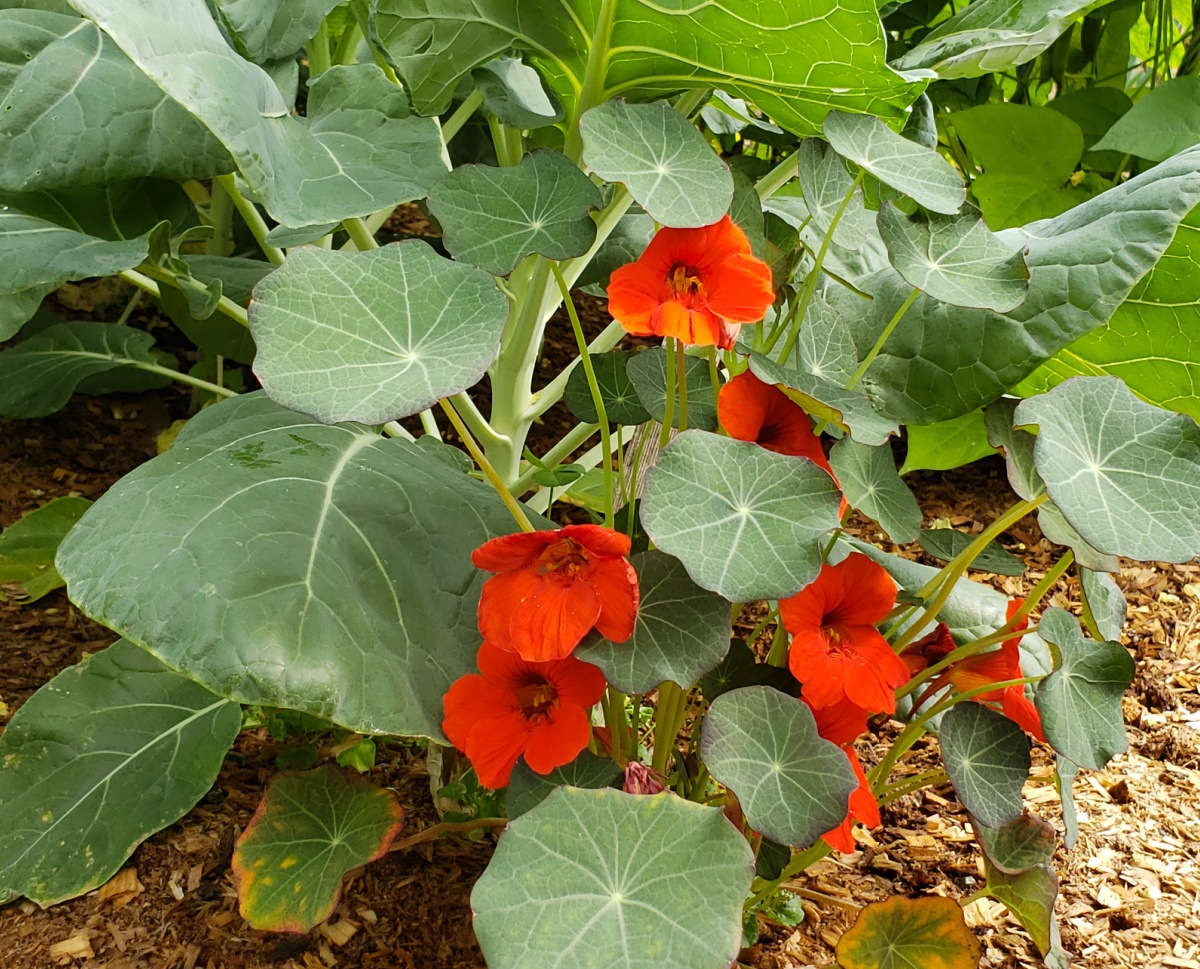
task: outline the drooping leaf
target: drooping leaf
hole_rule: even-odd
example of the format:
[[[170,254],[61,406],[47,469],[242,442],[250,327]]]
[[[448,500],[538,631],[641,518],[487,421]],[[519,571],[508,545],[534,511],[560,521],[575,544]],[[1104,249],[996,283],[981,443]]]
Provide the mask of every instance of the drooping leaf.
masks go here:
[[[1001,872],[1008,874],[1018,874],[1039,865],[1051,864],[1056,840],[1056,832],[1052,823],[1026,812],[999,827],[990,827],[973,819],[972,826],[981,848],[991,865]]]
[[[1108,573],[1083,568],[1080,573],[1082,599],[1086,613],[1090,615],[1102,638],[1109,641],[1119,641],[1121,632],[1124,627],[1128,608],[1128,604],[1122,590]]]
[[[1128,748],[1120,699],[1134,677],[1135,665],[1127,651],[1117,642],[1095,642],[1084,639],[1076,619],[1063,609],[1052,607],[1044,613],[1039,624],[1039,636],[1057,647],[1061,658],[1054,671],[1038,684],[1035,701],[1047,739],[1057,752],[1083,768],[1101,769],[1110,759]]]
[[[390,733],[441,738],[442,696],[457,677],[474,669],[478,638],[475,612],[481,575],[470,563],[470,552],[489,538],[512,531],[512,520],[489,487],[459,472],[425,448],[384,437],[356,424],[330,426],[280,407],[261,394],[250,394],[207,408],[191,419],[169,450],[120,480],[81,520],[60,548],[57,564],[78,607],[220,693],[244,702],[302,710],[365,734]]]
[[[256,811],[235,844],[231,864],[238,882],[239,912],[255,930],[305,932],[330,916],[341,894],[342,879],[348,871],[382,857],[401,828],[403,811],[393,793],[328,764],[310,771],[278,774],[270,783]]]
[[[234,163],[219,142],[137,68],[131,60],[91,22],[45,10],[0,10],[0,191],[21,192],[99,184],[145,176],[182,181],[230,172]]]
[[[152,353],[154,338],[149,333],[124,325],[86,322],[56,324],[10,348],[0,351],[0,415],[21,418],[42,417],[60,410],[83,381],[120,369],[137,370],[144,366],[161,367],[163,362]],[[165,386],[172,378],[164,376],[153,380],[152,385]]]
[[[872,903],[861,911],[855,923],[840,939],[836,947],[838,963],[846,969],[976,969],[981,955],[980,944],[966,925],[961,906],[954,899],[938,897],[910,898],[895,896],[884,901]]]
[[[306,248],[292,253],[284,264],[257,287],[249,318],[258,349],[254,370],[268,393],[278,402],[331,422],[345,420],[379,423],[422,411],[441,397],[461,391],[478,381],[497,353],[509,305],[487,272],[439,257],[424,241],[408,240],[363,253]]]
[[[833,445],[829,459],[843,494],[851,506],[862,512],[881,526],[893,542],[904,544],[916,539],[921,521],[921,510],[913,494],[898,474],[888,445],[870,447],[858,443],[848,436]]]
[[[185,294],[169,285],[162,285],[158,299],[162,307],[185,336],[208,354],[219,355],[240,363],[252,364],[255,354],[255,344],[249,329],[239,321],[230,318],[221,313],[210,310],[203,316],[196,316]],[[200,281],[177,277],[182,279],[185,285],[196,286]],[[215,290],[219,283],[212,283],[213,291],[218,297],[223,294]]]
[[[375,64],[337,65],[319,75],[310,87],[305,120],[294,117],[271,77],[262,69],[238,56],[222,37],[203,0],[176,0],[167,6],[155,0],[72,0],[73,6],[100,26],[147,76],[205,126],[235,158],[239,171],[275,220],[294,228],[368,214],[387,206],[425,196],[431,183],[447,171],[435,121],[410,115],[406,96]]]
[[[63,538],[92,503],[89,499],[73,496],[64,496],[50,501],[10,525],[0,533],[0,584],[15,583],[22,587],[25,602],[33,602],[65,583],[54,567],[55,553]],[[4,599],[4,592],[0,588],[0,600]]]
[[[339,0],[213,0],[213,6],[239,54],[251,61],[260,64],[293,56],[315,35],[322,20],[339,4]]]
[[[102,884],[117,871],[140,842],[185,814],[207,792],[241,727],[241,708],[166,667],[134,644],[122,641],[63,671],[29,699],[9,722],[0,740],[0,900],[23,895],[44,906],[80,895]]]
[[[629,351],[615,350],[600,354],[590,354],[597,382],[609,421],[614,423],[635,426],[651,419],[650,413],[641,402],[627,371],[627,365],[632,355]],[[573,415],[582,421],[595,424],[599,419],[585,370],[578,364],[570,373],[564,392],[563,399]]]
[[[697,586],[690,578],[680,561],[656,550],[633,555],[631,561],[638,574],[640,597],[635,629],[632,637],[624,643],[614,643],[596,636],[588,639],[576,649],[576,654],[580,659],[598,666],[612,686],[626,694],[646,694],[667,679],[686,688],[716,666],[727,653],[730,642],[729,604],[720,597]]]
[[[563,786],[585,789],[597,789],[618,786],[623,777],[623,772],[611,758],[598,756],[585,749],[569,764],[556,768],[546,775],[537,774],[529,768],[523,759],[519,760],[512,772],[506,794],[505,803],[507,817],[511,820],[518,818],[542,802],[556,789]]]
[[[936,558],[948,562],[968,547],[974,541],[974,536],[949,528],[933,528],[921,531],[917,540],[923,549]],[[1022,560],[1008,552],[996,542],[990,542],[968,567],[1000,575],[1017,576],[1025,574],[1025,566]]]
[[[950,470],[994,454],[994,447],[989,443],[982,411],[975,410],[956,418],[930,425],[908,425],[905,436],[908,447],[904,463],[899,470],[902,475],[919,470]]]
[[[1094,147],[1098,151],[1109,150],[1159,162],[1200,142],[1200,76],[1179,76],[1165,81],[1147,92],[1107,132]]]
[[[642,525],[657,547],[679,559],[697,584],[735,602],[790,596],[815,578],[820,566],[819,538],[836,525],[839,494],[828,474],[811,462],[776,454],[752,444],[698,431],[686,431],[665,448],[647,478],[641,510]]]
[[[1034,454],[1036,466],[1058,508],[1083,538],[1104,553],[1182,563],[1200,552],[1200,429],[1192,419],[1143,403],[1117,378],[1072,378],[1043,395],[1025,400],[1017,407],[1014,419],[1018,425],[1039,425]]]
[[[733,195],[733,181],[728,166],[715,154],[704,138],[687,119],[665,104],[629,104],[616,99],[591,109],[580,119],[584,161],[600,178],[624,184],[633,197],[657,223],[679,227],[699,227],[715,223],[728,211]]]
[[[848,798],[859,784],[847,756],[837,745],[819,737],[812,711],[802,702],[766,686],[751,686],[724,693],[713,701],[705,717],[701,737],[701,754],[713,777],[736,794],[750,826],[772,840],[803,849],[840,824],[846,816]]]
[[[799,185],[803,193],[803,202],[816,227],[823,233],[828,233],[834,217],[840,209],[842,214],[834,230],[833,240],[839,245],[851,249],[858,248],[863,242],[868,218],[860,191],[856,188],[843,160],[828,144],[817,138],[810,138],[801,143],[798,153]],[[852,190],[856,193],[846,204],[846,197]]]
[[[1044,956],[1049,956],[1052,948],[1059,948],[1059,936],[1054,914],[1054,904],[1058,894],[1058,879],[1052,864],[1043,863],[1016,874],[1006,873],[989,863],[985,854],[986,889],[989,895],[1004,905],[1026,930]]]
[[[483,64],[471,72],[476,88],[482,95],[486,109],[507,125],[523,129],[534,129],[561,121],[564,113],[560,101],[546,91],[536,70],[522,62],[520,58],[500,56]]]
[[[813,19],[785,6],[765,6],[752,0],[727,0],[706,7],[700,17],[693,8],[629,0],[603,5],[593,0],[438,0],[380,0],[372,5],[372,28],[423,114],[441,114],[448,106],[462,76],[492,58],[518,49],[542,73],[551,89],[577,118],[590,52],[594,62],[592,104],[617,95],[643,100],[692,88],[717,89],[751,102],[786,129],[800,135],[818,134],[820,119],[830,106],[876,114],[898,122],[920,89],[922,81],[896,73],[884,64],[885,40],[875,7],[861,0],[844,0]],[[600,31],[602,12],[609,12],[608,31]]]
[[[512,822],[501,837],[493,859],[471,892],[475,932],[488,965],[494,969],[589,962],[599,966],[687,966],[691,969],[728,969],[740,948],[742,907],[753,876],[753,855],[744,837],[725,820],[720,810],[695,804],[666,792],[648,797],[611,790],[586,790],[559,788],[540,804]]]
[[[596,237],[596,225],[589,215],[590,208],[600,208],[601,191],[559,152],[542,149],[525,155],[518,166],[506,167],[467,165],[455,169],[430,190],[429,208],[443,228],[445,245],[458,261],[476,264],[496,275],[508,275],[524,257],[534,252],[556,260],[582,255],[590,248]]]
[[[826,139],[839,154],[861,166],[886,184],[907,195],[932,211],[949,215],[959,212],[965,199],[966,191],[960,175],[940,154],[895,133],[879,118],[869,115],[852,115],[842,111],[832,111],[825,118],[823,128]]]
[[[661,347],[655,347],[632,355],[627,362],[627,374],[640,402],[654,420],[661,422],[666,418],[666,380],[667,366],[677,370],[677,361]],[[707,361],[701,357],[685,356],[684,368],[687,397],[687,427],[693,429],[714,431],[717,426],[717,404]],[[681,407],[676,399],[672,419],[672,427],[680,427]],[[680,395],[676,377],[676,398]]]
[[[970,813],[988,826],[999,827],[1017,818],[1022,812],[1021,792],[1031,766],[1029,741],[1019,726],[1007,717],[975,702],[961,702],[954,705],[942,719],[939,735],[943,760],[958,797]]]
[[[1045,50],[1080,17],[1104,4],[1105,0],[1070,0],[1066,4],[1047,0],[1027,0],[1015,5],[1007,0],[980,0],[965,7],[924,36],[921,42],[894,61],[895,66],[903,70],[932,69],[942,78],[965,78],[1009,70],[1032,59]]]
[[[1015,308],[1024,300],[1028,290],[1029,271],[1024,261],[1024,250],[1003,244],[971,210],[955,216],[931,216],[914,219],[907,217],[889,201],[884,201],[878,216],[878,227],[894,268],[910,284],[944,303],[1006,312]]]

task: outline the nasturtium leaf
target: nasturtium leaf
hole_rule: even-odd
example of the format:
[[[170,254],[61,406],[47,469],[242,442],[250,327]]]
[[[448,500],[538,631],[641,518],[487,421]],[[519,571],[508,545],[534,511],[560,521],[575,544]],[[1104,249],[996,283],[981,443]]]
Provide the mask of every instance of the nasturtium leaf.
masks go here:
[[[220,281],[223,295],[234,302],[244,305],[250,300],[254,287],[277,267],[264,261],[242,257],[232,257],[196,255],[182,257],[192,277],[203,284],[209,284],[216,280]]]
[[[833,422],[848,432],[853,439],[863,445],[876,446],[885,443],[891,434],[898,433],[899,427],[895,421],[877,412],[869,396],[857,390],[846,390],[840,384],[816,375],[779,364],[762,355],[755,354],[750,357],[750,368],[755,375],[766,382],[779,385],[786,394],[812,416]]]
[[[829,459],[842,492],[849,504],[879,524],[893,542],[902,544],[916,540],[921,521],[921,510],[913,494],[897,473],[890,447],[886,444],[874,447],[860,444],[846,436],[832,447]]]
[[[661,422],[666,418],[666,382],[668,365],[675,371],[676,397],[672,418],[672,427],[679,427],[681,414],[677,373],[677,361],[661,347],[655,347],[632,355],[627,362],[626,371],[639,400],[654,420]],[[685,356],[684,368],[687,397],[687,428],[713,431],[717,426],[717,403],[707,360],[699,357]]]
[[[921,530],[916,540],[927,553],[947,563],[968,547],[976,537],[949,527]],[[1025,566],[1022,560],[1011,554],[996,542],[990,542],[968,567],[978,570],[1000,575],[1017,576],[1025,574]]]
[[[627,365],[632,355],[629,351],[614,350],[590,355],[596,379],[609,422],[635,426],[651,420],[650,413],[641,402],[627,371]],[[596,423],[599,419],[585,369],[577,364],[569,375],[563,397],[565,403],[575,417],[589,423]]]
[[[72,0],[74,7],[99,25],[147,76],[205,126],[235,158],[240,173],[276,221],[293,228],[369,214],[384,207],[425,196],[431,183],[446,172],[441,138],[434,120],[411,115],[406,95],[375,64],[337,65],[320,74],[309,87],[306,119],[295,118],[269,74],[238,55],[224,40],[203,0],[175,0],[166,6],[157,0]]]
[[[763,838],[760,843],[755,863],[755,873],[758,877],[768,880],[776,880],[781,876],[791,858],[792,850],[789,846],[779,844],[767,838]]]
[[[583,139],[583,160],[597,175],[609,181],[623,183],[633,197],[655,221],[672,227],[699,227],[715,223],[728,211],[733,195],[733,181],[728,166],[720,159],[690,121],[664,103],[629,104],[617,99],[586,111],[579,123]]]
[[[699,431],[685,431],[663,450],[648,476],[641,508],[641,522],[656,547],[679,559],[697,584],[735,602],[785,597],[793,594],[817,577],[820,566],[819,538],[836,526],[839,494],[829,475],[810,461],[773,453],[753,444]]]
[[[1055,670],[1038,684],[1035,701],[1047,740],[1057,752],[1079,766],[1100,770],[1113,757],[1128,749],[1120,698],[1134,678],[1135,666],[1127,651],[1117,642],[1084,640],[1075,617],[1061,608],[1052,607],[1044,613],[1039,624],[1039,635],[1058,649],[1060,660]]]
[[[1008,0],[978,0],[939,24],[916,45],[893,62],[896,67],[903,70],[932,69],[943,79],[976,77],[993,72],[1003,72],[1031,60],[1046,49],[1079,18],[1093,9],[1104,4],[1107,0],[1025,0],[1016,6]]]
[[[798,696],[800,691],[799,684],[786,668],[757,662],[753,653],[746,643],[740,640],[733,640],[725,657],[716,667],[700,679],[699,686],[704,698],[710,702],[725,693],[751,686],[766,686],[793,696]]]
[[[1101,637],[1109,641],[1119,641],[1121,632],[1124,628],[1128,605],[1123,592],[1112,577],[1106,572],[1084,568],[1080,571],[1081,587],[1084,608],[1091,617]]]
[[[1200,199],[1200,148],[1193,148],[1053,219],[998,233],[1003,244],[1029,248],[1030,290],[1023,304],[1006,314],[949,306],[922,295],[916,299],[867,372],[863,382],[884,413],[909,423],[934,423],[955,417],[992,401],[1033,371],[1037,365],[1084,333],[1103,324],[1169,244],[1177,224]],[[911,286],[892,270],[885,268],[855,282],[875,298],[868,304],[855,294],[831,292],[836,307],[854,306],[843,314],[854,328],[857,345],[871,346],[911,292]]]
[[[64,496],[50,501],[10,525],[0,533],[0,586],[11,583],[20,585],[26,602],[31,602],[64,585],[64,581],[54,567],[54,556],[61,541],[91,504],[90,500],[74,496]],[[6,597],[0,588],[0,602]]]
[[[1110,150],[1158,162],[1200,142],[1200,77],[1180,76],[1168,79],[1150,90],[1134,104],[1132,108],[1120,118],[1094,146],[1095,150]]]
[[[1022,790],[1031,766],[1029,741],[1019,726],[1008,718],[979,703],[965,701],[954,705],[942,718],[939,736],[943,760],[958,797],[970,813],[986,825],[999,827],[1017,818],[1022,812]]]
[[[1051,864],[1056,840],[1056,832],[1052,823],[1026,812],[999,827],[990,827],[973,818],[972,824],[978,842],[987,859],[996,869],[1007,874],[1018,874],[1039,865]]]
[[[294,228],[283,225],[278,225],[268,232],[265,240],[268,244],[281,248],[287,248],[314,243],[326,236],[338,230],[342,224],[339,220]]]
[[[401,828],[403,811],[394,794],[330,765],[309,771],[280,773],[271,781],[256,811],[234,846],[231,865],[237,879],[240,915],[256,930],[305,932],[330,916],[341,894],[342,879],[348,871],[382,857]]]
[[[1051,499],[1038,509],[1038,524],[1045,538],[1053,543],[1069,547],[1073,550],[1077,563],[1082,567],[1099,571],[1116,571],[1120,567],[1117,555],[1102,553],[1083,538]]]
[[[482,574],[470,564],[470,552],[488,539],[514,530],[511,518],[489,487],[462,474],[426,449],[352,424],[331,426],[280,407],[259,393],[207,407],[187,423],[170,450],[125,476],[86,514],[61,545],[56,565],[80,608],[220,693],[242,702],[299,709],[365,734],[390,733],[441,738],[442,697],[454,679],[474,669],[478,637],[475,613]]]
[[[632,638],[623,643],[614,643],[598,637],[586,640],[575,651],[578,658],[599,667],[611,685],[625,694],[645,694],[667,679],[685,688],[717,665],[728,652],[730,644],[729,604],[723,598],[696,586],[679,560],[656,550],[633,555],[630,560],[638,574],[640,597],[635,628]]]
[[[859,784],[846,754],[835,744],[819,737],[812,712],[803,702],[766,686],[750,686],[723,694],[713,701],[704,719],[701,737],[701,756],[715,779],[735,792],[750,827],[777,842],[802,849],[846,819],[848,798]]]
[[[807,308],[794,351],[784,362],[785,367],[807,373],[828,383],[844,386],[851,376],[859,363],[857,351],[851,331],[842,315],[819,293],[815,293]]]
[[[293,56],[316,34],[322,20],[339,4],[340,0],[211,0],[214,8],[240,56],[259,64]]]
[[[123,52],[91,22],[45,10],[0,10],[0,190],[17,192],[97,184],[141,176],[178,180],[209,177],[233,170],[234,163],[220,143],[138,69]]]
[[[853,115],[840,111],[831,111],[824,120],[823,129],[826,138],[837,153],[854,162],[891,187],[909,196],[933,212],[955,214],[962,208],[966,193],[961,177],[951,164],[935,151],[913,142],[894,132],[879,118],[869,115]]]
[[[0,739],[0,900],[23,895],[44,906],[83,894],[108,881],[143,839],[183,816],[208,791],[242,724],[240,707],[166,667],[134,644],[122,641],[62,672],[36,693],[14,715]]]
[[[293,252],[283,266],[264,279],[256,289],[250,312],[251,329],[258,347],[254,370],[269,394],[282,405],[301,410],[329,422],[345,420],[379,423],[422,411],[441,397],[461,391],[478,381],[497,353],[509,306],[491,276],[481,270],[446,260],[420,240],[410,240],[362,253],[306,248]]]
[[[544,148],[525,155],[517,166],[505,167],[466,165],[453,170],[430,190],[429,207],[443,229],[445,246],[459,261],[476,264],[497,275],[508,275],[524,257],[534,252],[556,260],[578,256],[588,251],[596,237],[596,225],[588,211],[601,205],[601,191],[561,153]]]
[[[894,268],[908,282],[934,298],[952,305],[994,309],[1003,312],[1013,309],[1023,301],[1028,290],[1029,271],[1025,264],[1023,249],[1003,244],[971,209],[954,216],[926,215],[910,218],[885,199],[878,214],[878,227]]]
[[[0,352],[0,415],[21,418],[41,417],[54,413],[66,405],[71,395],[84,380],[119,369],[138,369],[143,366],[162,367],[161,360],[151,351],[155,340],[150,334],[126,325],[86,322],[56,324]],[[171,382],[168,375],[152,381],[157,387]]]
[[[1046,106],[1067,116],[1081,128],[1084,136],[1085,153],[1084,160],[1088,167],[1096,171],[1113,172],[1121,165],[1124,153],[1113,151],[1096,151],[1092,148],[1103,136],[1133,105],[1129,97],[1122,89],[1106,86],[1083,88],[1057,96],[1048,102]]]
[[[1135,397],[1119,378],[1071,378],[1044,395],[1025,400],[1017,407],[1014,420],[1019,425],[1038,425],[1039,431],[1034,453],[1036,466],[1054,503],[1083,538],[1104,553],[1182,563],[1200,552],[1200,430],[1193,419],[1149,405]]]
[[[202,317],[195,315],[187,297],[179,290],[169,285],[160,286],[159,303],[182,333],[208,355],[219,355],[242,364],[252,364],[255,353],[255,344],[249,329],[242,323],[219,312],[210,312]],[[177,276],[186,286],[197,286],[199,281]],[[219,286],[218,282],[209,285],[214,287]]]
[[[623,772],[610,757],[603,757],[584,749],[571,763],[557,768],[545,775],[536,773],[529,768],[523,759],[519,760],[512,772],[506,794],[505,805],[507,816],[510,820],[521,816],[542,802],[556,789],[563,786],[586,789],[597,789],[618,786],[623,779]]]
[[[956,418],[930,425],[910,425],[906,427],[905,438],[908,450],[900,470],[901,475],[920,470],[950,470],[994,454],[995,450],[988,440],[983,414],[979,409]]]
[[[733,171],[734,192],[730,205],[729,214],[732,222],[740,228],[746,236],[754,256],[763,260],[766,255],[765,217],[763,203],[754,184],[747,175],[740,171]]]
[[[522,62],[520,58],[501,56],[482,64],[471,72],[476,89],[482,95],[486,109],[504,123],[522,129],[535,129],[561,121],[564,113],[560,101],[546,91],[537,71]]]
[[[1043,392],[1072,376],[1118,376],[1143,399],[1200,420],[1200,341],[1192,324],[1200,308],[1200,206],[1180,222],[1173,241],[1150,271],[1141,279],[1105,325],[1086,334],[1053,356],[1017,386],[1014,392],[1026,397]]]
[[[880,902],[871,903],[861,911],[855,923],[838,942],[836,950],[839,965],[848,969],[977,969],[981,953],[980,944],[966,925],[962,907],[954,899],[939,897],[910,898],[895,896]]]
[[[861,191],[856,187],[843,159],[827,144],[819,138],[810,138],[802,142],[798,151],[799,183],[807,210],[818,230],[827,234],[839,209],[842,214],[834,230],[833,240],[839,245],[853,250],[863,244],[868,216],[865,209]],[[846,198],[852,191],[853,195],[847,203]]]
[[[561,787],[540,804],[512,822],[501,837],[492,861],[471,892],[475,932],[488,965],[494,969],[514,969],[557,963],[650,969],[673,964],[698,969],[727,969],[740,948],[742,905],[753,877],[753,856],[748,844],[718,809],[698,805],[666,792],[651,796]]]
[[[1026,930],[1044,957],[1049,955],[1052,948],[1058,948],[1059,939],[1054,913],[1054,906],[1058,893],[1058,879],[1052,863],[1042,863],[1019,873],[1007,873],[990,864],[985,854],[985,887],[988,895],[1002,903]]]
[[[421,0],[376,0],[372,5],[372,30],[423,114],[442,114],[448,107],[463,75],[498,55],[519,51],[538,69],[572,116],[603,99],[619,95],[640,101],[693,88],[721,90],[734,97],[747,99],[787,130],[801,135],[818,134],[820,119],[830,106],[877,114],[899,122],[924,81],[892,71],[885,63],[885,39],[875,5],[867,0],[842,0],[813,18],[786,5],[764,5],[754,0],[727,0],[706,6],[699,15],[693,7],[638,0],[568,0],[548,6],[544,0]],[[585,89],[590,98],[581,104],[578,97]]]
[[[654,221],[639,208],[635,206],[632,211],[623,216],[611,233],[599,246],[595,254],[581,273],[576,285],[602,297],[612,272],[621,266],[634,261],[641,255],[657,230]]]

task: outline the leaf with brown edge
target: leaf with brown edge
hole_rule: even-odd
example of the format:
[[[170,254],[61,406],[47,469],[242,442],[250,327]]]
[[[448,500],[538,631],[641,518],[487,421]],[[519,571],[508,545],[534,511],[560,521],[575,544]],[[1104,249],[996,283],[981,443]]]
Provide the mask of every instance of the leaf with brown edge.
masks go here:
[[[845,969],[977,969],[981,954],[980,944],[966,925],[961,907],[954,900],[940,897],[913,899],[898,896],[864,907],[854,925],[839,940],[836,949],[838,962]]]
[[[403,810],[392,793],[328,765],[310,771],[282,773],[271,782],[256,812],[235,845],[232,864],[236,876],[240,913],[254,929],[303,933],[330,916],[340,896],[342,879],[348,871],[382,857],[401,828]]]

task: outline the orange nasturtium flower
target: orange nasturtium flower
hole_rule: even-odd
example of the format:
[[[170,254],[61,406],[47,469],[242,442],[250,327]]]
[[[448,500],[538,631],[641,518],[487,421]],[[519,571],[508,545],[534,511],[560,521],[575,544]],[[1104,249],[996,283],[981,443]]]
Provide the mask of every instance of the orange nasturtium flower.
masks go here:
[[[852,833],[854,823],[859,822],[870,828],[878,827],[881,823],[879,808],[868,783],[861,763],[852,745],[854,740],[866,730],[867,711],[845,699],[827,707],[813,708],[809,701],[820,737],[842,747],[860,784],[850,795],[847,814],[842,823],[822,836],[831,847],[842,853],[853,853],[857,848]]]
[[[817,579],[792,597],[780,601],[780,617],[785,629],[793,636],[788,661],[792,673],[802,684],[804,696],[814,708],[828,707],[845,699],[871,712],[895,712],[895,690],[909,679],[909,669],[874,626],[893,608],[897,587],[883,568],[861,553],[852,553],[836,566],[823,565]]]
[[[639,595],[636,573],[626,558],[631,548],[627,535],[597,525],[569,525],[561,529],[507,535],[490,540],[472,553],[472,562],[481,569],[498,573],[484,584],[478,610],[479,629],[487,641],[532,662],[545,662],[565,658],[593,627],[606,639],[624,643],[634,632]]]
[[[832,470],[807,413],[776,386],[764,382],[748,370],[734,377],[720,388],[717,404],[720,424],[734,439],[753,442],[768,450],[785,455],[808,458],[832,476]]]
[[[661,228],[635,262],[614,270],[607,291],[610,313],[631,335],[674,337],[688,344],[731,348],[741,324],[760,322],[775,298],[770,267],[753,255],[745,233],[727,215],[714,224],[699,228]]]
[[[477,663],[482,675],[470,674],[460,677],[445,695],[443,728],[450,741],[468,757],[482,785],[494,789],[506,786],[517,760],[523,754],[528,767],[541,775],[572,761],[588,743],[591,733],[590,710],[602,697],[607,683],[597,667],[570,656],[553,662],[530,662],[484,641],[478,652]]]

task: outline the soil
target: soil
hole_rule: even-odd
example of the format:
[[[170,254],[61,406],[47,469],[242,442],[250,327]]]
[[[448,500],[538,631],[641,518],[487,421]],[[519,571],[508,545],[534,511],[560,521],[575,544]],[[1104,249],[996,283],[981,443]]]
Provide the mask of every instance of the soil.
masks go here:
[[[396,851],[352,876],[332,919],[307,935],[281,936],[251,930],[238,915],[229,861],[234,839],[251,817],[283,747],[262,729],[242,733],[209,795],[191,813],[140,846],[112,887],[44,910],[22,900],[0,908],[0,968],[70,966],[92,969],[309,969],[332,966],[396,969],[475,969],[484,965],[470,930],[469,890],[490,856],[494,838],[449,837]],[[1122,639],[1138,663],[1138,678],[1124,701],[1131,747],[1102,772],[1080,773],[1074,787],[1082,833],[1077,847],[1056,857],[1061,886],[1058,911],[1064,942],[1079,967],[1200,968],[1200,693],[1200,565],[1125,564],[1117,577],[1132,607]],[[884,809],[881,829],[859,833],[860,852],[817,864],[792,886],[827,898],[809,905],[806,921],[791,929],[762,920],[760,942],[740,956],[753,969],[789,969],[833,963],[833,945],[863,904],[890,894],[968,896],[981,885],[981,871],[965,814],[948,786],[905,798]],[[41,421],[0,421],[0,528],[60,494],[96,498],[120,476],[156,453],[155,437],[188,408],[187,396],[171,391],[93,399],[76,396],[63,412]],[[115,635],[78,613],[61,589],[34,603],[0,602],[0,695],[9,715],[53,674],[113,642]],[[941,518],[966,531],[979,531],[1013,500],[998,459],[950,474],[920,473],[908,476],[928,523]],[[381,742],[373,780],[395,790],[406,812],[404,838],[436,822],[422,751],[411,745]],[[984,946],[983,967],[1040,966],[1034,947],[1001,906],[985,900],[967,907],[967,917]],[[974,575],[1012,595],[1022,595],[1053,561],[1053,549],[1029,519],[1006,534],[1002,542],[1030,565],[1023,579]],[[1050,759],[1039,750],[1025,795],[1031,809],[1062,827]],[[1078,583],[1069,576],[1056,585],[1051,602],[1078,611]],[[877,759],[894,728],[884,723],[859,749],[867,763]],[[574,355],[570,332],[560,322],[551,325],[551,344]],[[597,305],[588,304],[589,330],[603,322]],[[869,523],[859,532],[886,545]],[[920,770],[920,745],[909,769]]]

